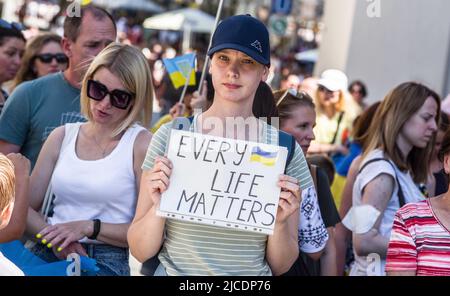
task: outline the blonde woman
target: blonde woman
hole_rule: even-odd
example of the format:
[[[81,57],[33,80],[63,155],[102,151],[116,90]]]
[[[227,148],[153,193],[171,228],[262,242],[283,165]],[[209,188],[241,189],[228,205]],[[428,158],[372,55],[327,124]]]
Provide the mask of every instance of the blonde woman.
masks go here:
[[[347,77],[343,72],[334,69],[330,69],[323,72],[318,82],[318,87],[315,93],[316,116],[317,114],[316,125],[314,129],[315,139],[311,144],[308,153],[322,153],[331,155],[340,154],[345,155],[349,151],[345,145],[349,135],[355,118],[361,113],[361,109],[349,95],[346,90],[348,81]]]
[[[150,71],[147,61],[140,51],[130,46],[113,43],[107,47],[94,59],[83,80],[81,94],[81,110],[88,120],[86,123],[67,124],[54,130],[45,143],[38,159],[30,181],[31,209],[28,219],[28,232],[37,236],[42,244],[35,245],[33,252],[48,261],[63,259],[72,252],[91,257],[97,260],[97,265],[100,269],[97,275],[129,275],[127,232],[130,223],[134,216],[141,174],[141,166],[152,135],[144,128],[136,123],[142,118],[144,123],[150,122],[152,96],[153,92]],[[50,182],[55,196],[54,203],[54,215],[46,220],[37,212],[42,205],[43,197]]]
[[[68,58],[64,53],[61,46],[61,37],[55,34],[49,33],[44,33],[34,37],[28,42],[23,56],[19,70],[15,77],[11,91],[22,82],[35,79],[46,75],[60,71],[64,71],[68,65]]]

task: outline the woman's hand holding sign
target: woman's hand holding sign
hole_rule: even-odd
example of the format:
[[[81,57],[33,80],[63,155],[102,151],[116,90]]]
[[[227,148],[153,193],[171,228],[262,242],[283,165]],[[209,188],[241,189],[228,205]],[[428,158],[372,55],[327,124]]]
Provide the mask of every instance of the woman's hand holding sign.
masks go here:
[[[280,175],[278,184],[281,188],[280,198],[276,218],[275,226],[273,235],[268,237],[268,240],[266,252],[266,258],[271,268],[274,275],[280,275],[290,268],[298,256],[299,251],[298,244],[298,231],[299,211],[301,200],[301,191],[298,180],[292,177],[285,175]],[[283,252],[278,251],[282,248]]]
[[[157,156],[155,159],[155,164],[149,176],[149,184],[151,199],[153,203],[153,207],[157,209],[159,206],[161,195],[164,191],[166,191],[169,185],[169,180],[172,170],[172,165],[171,161],[167,158],[162,156]]]
[[[299,209],[301,201],[301,190],[297,179],[286,175],[280,175],[279,179],[278,184],[281,188],[280,198],[279,202],[278,211],[276,217],[276,223],[285,223],[289,217]]]
[[[171,161],[167,157],[157,156],[154,160],[154,164],[152,170],[144,170],[141,180],[141,188],[135,217],[128,231],[128,240],[130,248],[134,257],[142,263],[149,258],[155,256],[159,251],[163,242],[164,234],[165,219],[157,215],[161,198],[161,194],[167,190],[169,185],[169,179],[171,175],[173,166]]]

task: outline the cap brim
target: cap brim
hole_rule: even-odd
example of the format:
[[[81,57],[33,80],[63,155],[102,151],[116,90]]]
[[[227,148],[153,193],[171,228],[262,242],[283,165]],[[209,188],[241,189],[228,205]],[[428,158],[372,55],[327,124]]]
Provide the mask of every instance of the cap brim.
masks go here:
[[[212,48],[208,51],[207,55],[211,57],[215,52],[225,49],[232,49],[240,51],[246,54],[250,57],[252,58],[259,63],[264,65],[270,67],[270,60],[268,61],[255,51],[252,50],[247,47],[238,44],[230,43],[224,43]]]
[[[322,86],[326,88],[331,91],[336,91],[340,90],[340,88],[338,84],[331,80],[327,79],[319,79],[319,82],[318,80],[317,84]]]

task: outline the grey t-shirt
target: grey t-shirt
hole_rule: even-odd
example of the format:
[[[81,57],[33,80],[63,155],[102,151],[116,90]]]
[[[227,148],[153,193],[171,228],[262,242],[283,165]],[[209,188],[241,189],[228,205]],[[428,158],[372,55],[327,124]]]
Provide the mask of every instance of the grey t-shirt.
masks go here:
[[[80,90],[72,86],[65,80],[62,72],[45,76],[35,80],[24,82],[15,89],[6,102],[0,117],[0,139],[13,144],[21,146],[20,152],[30,160],[33,168],[44,141],[53,129],[66,123],[84,121],[84,117],[80,113]]]

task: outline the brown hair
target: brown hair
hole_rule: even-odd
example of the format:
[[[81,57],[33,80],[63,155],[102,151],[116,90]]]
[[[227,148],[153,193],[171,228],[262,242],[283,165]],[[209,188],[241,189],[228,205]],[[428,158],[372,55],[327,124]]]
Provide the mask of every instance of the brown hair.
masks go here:
[[[444,156],[450,153],[450,129],[448,128],[447,128],[444,135],[442,142],[441,147],[438,153],[438,157],[441,162],[445,161],[444,160]]]
[[[438,124],[440,113],[440,100],[439,95],[427,87],[421,84],[413,82],[407,82],[399,85],[388,93],[378,108],[372,121],[370,127],[370,139],[366,150],[364,151],[363,158],[365,158],[369,152],[375,149],[381,149],[387,157],[393,161],[399,169],[404,171],[408,170],[411,171],[414,181],[418,183],[426,180],[435,138],[435,133],[425,148],[413,147],[405,160],[396,142],[401,131],[404,125],[423,105],[428,97],[432,97],[436,102],[438,107],[435,120]]]
[[[359,144],[364,148],[368,144],[369,134],[369,128],[377,110],[381,102],[376,102],[369,107],[360,115],[356,118],[354,124],[352,132],[353,141]]]
[[[441,112],[440,120],[439,122],[438,129],[444,132],[446,132],[448,128],[450,125],[449,117],[448,116],[445,112]]]
[[[272,119],[278,116],[278,111],[275,102],[274,96],[271,88],[266,82],[262,81],[259,84],[254,97],[252,108],[253,115],[257,118],[267,118],[267,123],[272,125]]]
[[[21,65],[17,74],[13,82],[11,90],[13,90],[16,86],[25,81],[32,80],[37,78],[37,74],[33,68],[34,60],[36,56],[43,47],[47,44],[51,42],[61,43],[61,37],[55,34],[49,33],[45,33],[37,36],[30,40],[27,44],[24,54],[22,58]]]

